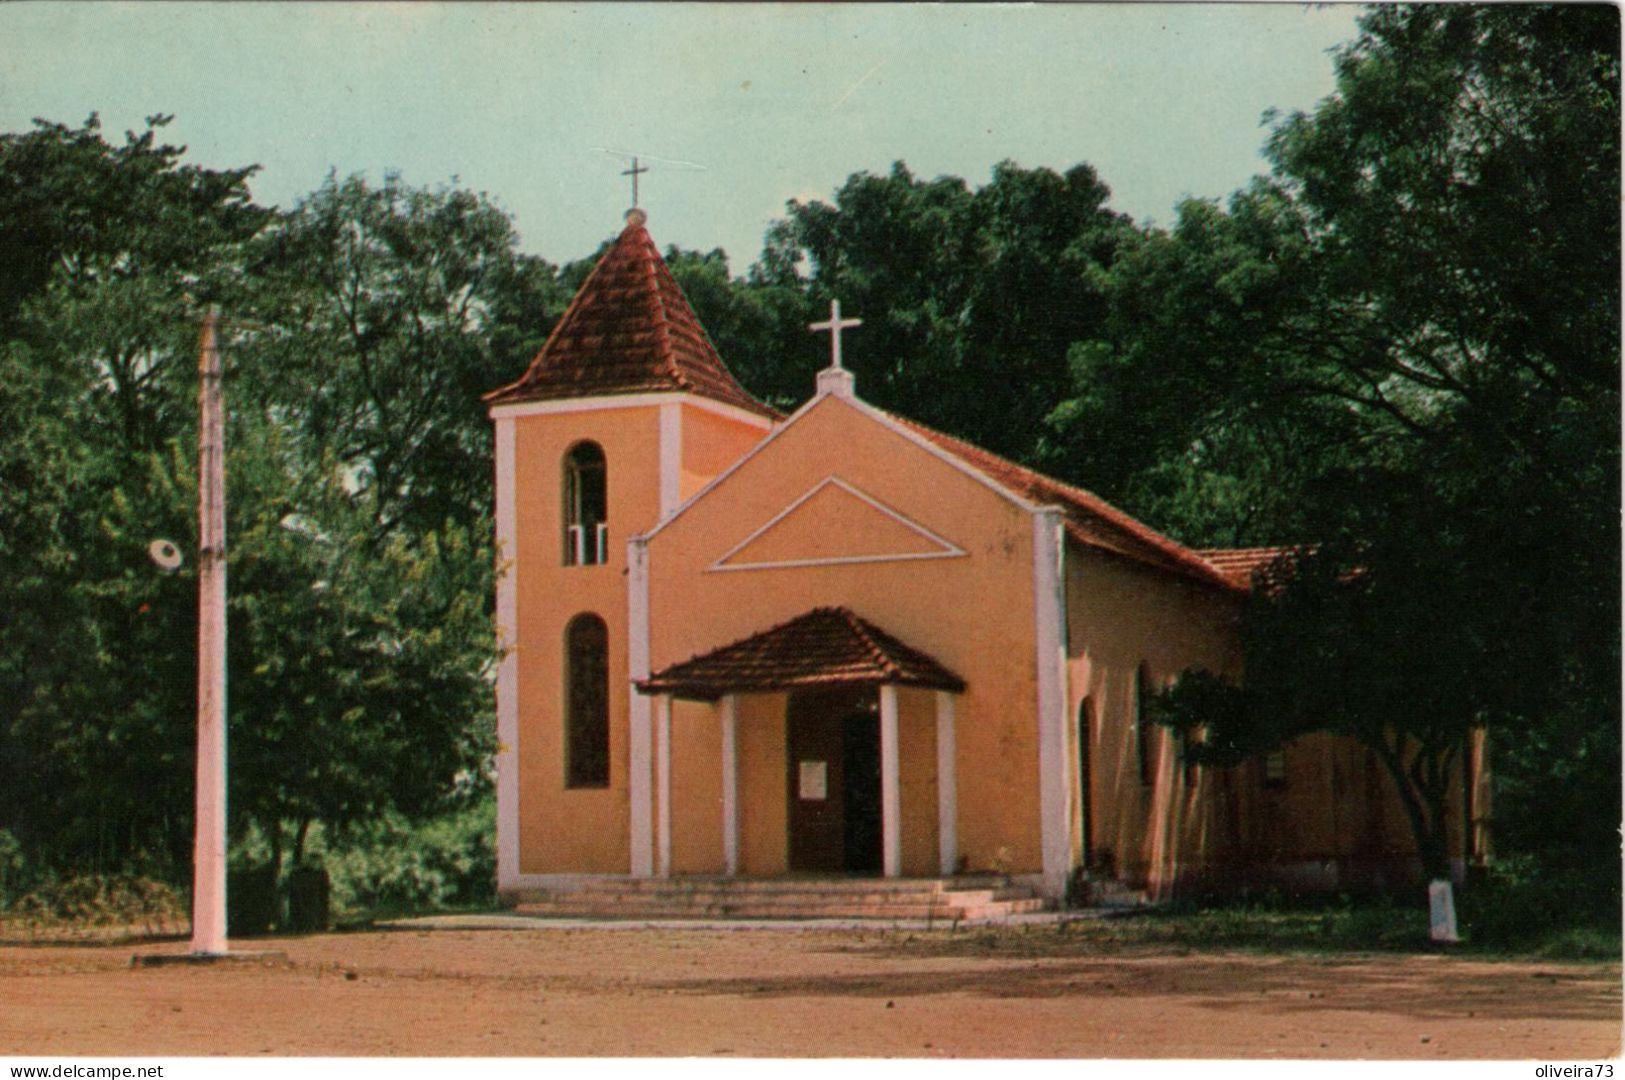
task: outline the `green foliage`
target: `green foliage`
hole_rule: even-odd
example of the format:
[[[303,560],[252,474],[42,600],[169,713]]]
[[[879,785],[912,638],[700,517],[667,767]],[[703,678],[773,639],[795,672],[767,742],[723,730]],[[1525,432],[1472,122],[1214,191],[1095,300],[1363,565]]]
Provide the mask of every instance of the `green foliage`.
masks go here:
[[[239,342],[241,376],[311,458],[337,466],[373,516],[377,531],[438,529],[448,520],[468,522],[490,513],[492,432],[479,397],[523,371],[563,304],[550,266],[517,253],[510,219],[482,197],[461,190],[415,190],[391,176],[378,188],[357,177],[328,181],[258,239],[247,256],[256,284],[244,313],[262,327]]]
[[[1499,859],[1484,880],[1460,891],[1458,903],[1458,923],[1469,946],[1481,948],[1537,951],[1547,955],[1589,959],[1618,959],[1620,955],[1620,883],[1617,873],[1609,879],[1583,867],[1552,866],[1526,854]]]
[[[108,929],[149,934],[180,931],[186,925],[187,911],[183,896],[166,883],[131,874],[92,874],[63,878],[47,877],[33,889],[0,908],[0,927],[21,931],[28,936],[54,936],[63,931],[81,935],[89,931]]]
[[[1199,526],[1190,539],[1313,542],[1316,552],[1256,599],[1246,621],[1247,691],[1211,717],[1212,753],[1253,752],[1307,730],[1342,731],[1373,747],[1390,770],[1432,871],[1442,868],[1444,803],[1467,731],[1487,725],[1495,758],[1497,842],[1619,878],[1619,431],[1618,12],[1608,7],[1393,7],[1373,8],[1338,60],[1338,91],[1313,111],[1279,122],[1268,146],[1276,175],[1233,199],[1227,214],[1201,203],[1185,207],[1178,228],[1119,261],[1112,340],[1078,351],[1079,393],[1056,417],[1065,432],[1115,434],[1099,417],[1174,386],[1166,404],[1151,402],[1124,443],[1132,472],[1121,481],[1131,509],[1196,503],[1171,517]],[[1236,483],[1165,483],[1212,460],[1235,465]],[[1235,505],[1258,481],[1279,486],[1270,497]],[[1111,440],[1075,452],[1110,456]]]
[[[545,331],[550,270],[514,255],[507,218],[473,195],[331,184],[287,219],[250,203],[243,170],[215,173],[182,164],[182,150],[156,144],[152,131],[117,148],[101,141],[94,120],[78,131],[44,123],[28,135],[0,136],[0,232],[27,263],[9,277],[0,318],[0,486],[0,605],[0,813],[34,874],[139,870],[178,883],[189,877],[197,602],[192,558],[176,575],[160,574],[145,557],[155,536],[194,548],[197,323],[204,302],[226,305],[232,832],[260,820],[279,862],[289,824],[296,856],[312,820],[340,826],[394,809],[421,818],[461,804],[484,785],[492,738],[488,427],[477,400]]]
[[[787,218],[775,224],[747,289],[782,319],[777,347],[770,351],[777,377],[764,391],[773,397],[807,398],[815,372],[828,364],[827,342],[806,333],[806,324],[827,313],[830,298],[864,321],[843,355],[865,399],[1018,459],[1036,461],[1039,426],[1067,385],[1066,355],[1072,343],[1091,335],[1107,311],[1100,280],[1130,230],[1127,221],[1104,207],[1110,192],[1087,164],[1063,173],[1000,162],[987,186],[973,190],[955,176],[922,182],[898,161],[887,176],[854,173],[829,202],[790,203]],[[803,292],[800,305],[791,300],[792,288]]]
[[[450,906],[483,907],[495,904],[495,800],[488,798],[461,810],[414,826],[398,816],[383,816],[345,834],[328,853],[323,862],[332,877],[334,906],[349,913],[432,909]]]

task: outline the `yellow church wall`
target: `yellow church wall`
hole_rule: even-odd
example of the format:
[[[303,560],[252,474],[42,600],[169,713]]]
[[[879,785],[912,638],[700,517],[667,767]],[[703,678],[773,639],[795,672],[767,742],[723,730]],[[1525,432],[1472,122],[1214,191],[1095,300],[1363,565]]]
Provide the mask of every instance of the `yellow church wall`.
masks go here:
[[[627,536],[652,528],[658,517],[658,417],[656,408],[583,410],[515,418],[515,493],[518,744],[519,871],[524,874],[569,873],[625,873],[628,868],[628,719],[625,550]],[[582,611],[597,613],[608,626],[610,786],[599,789],[565,788],[564,725],[564,633],[568,621]],[[607,563],[594,566],[563,566],[563,461],[568,450],[583,438],[597,442],[604,449],[607,471],[609,541]]]
[[[767,433],[762,425],[721,415],[710,409],[683,403],[681,407],[681,440],[679,497],[685,501],[760,442]]]
[[[823,398],[765,447],[651,538],[648,551],[651,666],[654,670],[751,635],[819,606],[843,605],[960,674],[968,688],[957,700],[958,830],[960,848],[971,868],[1040,871],[1034,615],[1032,517],[982,483],[833,396]],[[831,475],[966,552],[949,557],[742,570],[712,570],[713,563]],[[742,793],[741,806],[773,816],[753,824],[742,843],[746,872],[774,872],[785,864],[782,702],[778,729],[769,734],[741,721],[741,766],[757,787]],[[899,721],[905,760],[904,787],[905,862],[934,873],[935,826],[921,823],[936,812],[934,726],[925,738],[928,695],[910,696],[909,721]],[[779,756],[774,769],[764,772],[745,747]],[[872,555],[875,550],[861,534],[853,542]]]

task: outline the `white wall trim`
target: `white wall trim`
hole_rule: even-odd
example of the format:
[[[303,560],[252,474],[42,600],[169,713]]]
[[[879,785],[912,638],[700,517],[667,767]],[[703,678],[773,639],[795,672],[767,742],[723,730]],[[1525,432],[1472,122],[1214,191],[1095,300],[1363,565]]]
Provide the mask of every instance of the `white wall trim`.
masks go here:
[[[672,699],[670,695],[657,695],[654,703],[657,785],[657,875],[664,878],[672,875],[672,798],[671,775],[671,723]]]
[[[967,554],[964,550],[926,527],[837,476],[829,475],[802,494],[718,558],[708,569],[718,571],[760,569],[959,557]],[[855,497],[938,547],[938,551],[846,556],[723,565],[730,559],[791,514],[809,500],[829,486],[834,486]]]
[[[915,553],[830,557],[816,559],[794,560],[729,565],[725,566],[714,565],[707,568],[707,572],[726,572],[749,571],[871,563],[915,561],[965,557],[965,552]]]
[[[676,401],[667,401],[659,405],[659,512],[662,520],[674,513],[681,502],[682,405]]]
[[[902,854],[898,717],[898,693],[896,685],[887,683],[879,687],[882,800],[882,847],[884,876],[891,878],[900,877],[902,872]]]
[[[497,876],[499,888],[515,887],[523,881],[519,866],[520,832],[518,765],[518,719],[517,556],[515,521],[515,423],[508,417],[495,422],[495,528],[497,549],[496,614],[497,643],[501,653],[496,680],[497,748],[495,759],[498,814],[497,843]]]
[[[1038,754],[1042,866],[1045,894],[1052,899],[1061,899],[1072,867],[1069,828],[1066,741],[1067,702],[1065,654],[1065,604],[1063,568],[1064,539],[1061,512],[1055,507],[1043,507],[1033,518],[1033,573],[1037,692]]]
[[[650,788],[651,750],[651,702],[649,697],[638,692],[635,683],[650,674],[650,632],[647,548],[640,538],[628,540],[628,657],[629,729],[628,734],[629,874],[646,878],[654,873],[653,837],[651,831],[652,793]]]
[[[737,735],[738,719],[738,695],[728,694],[721,699],[722,779],[722,819],[725,872],[729,876],[736,876],[739,871],[739,821]]]
[[[745,409],[688,393],[674,392],[656,392],[639,394],[613,395],[500,404],[489,407],[488,414],[492,419],[638,408],[675,403],[687,405],[730,419],[746,423],[766,431],[774,427],[774,422],[767,417]]]
[[[939,850],[939,872],[945,877],[956,872],[958,857],[957,826],[957,787],[956,708],[955,695],[948,691],[936,691],[936,729]]]

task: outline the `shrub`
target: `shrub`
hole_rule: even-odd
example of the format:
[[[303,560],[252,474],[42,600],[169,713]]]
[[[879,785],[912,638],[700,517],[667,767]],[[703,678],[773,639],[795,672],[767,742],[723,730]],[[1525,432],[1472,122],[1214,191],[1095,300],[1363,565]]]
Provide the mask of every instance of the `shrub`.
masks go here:
[[[494,802],[490,798],[463,810],[414,826],[395,816],[351,832],[340,841],[330,841],[324,862],[332,878],[332,899],[338,909],[413,909],[494,904],[495,899]]]
[[[33,928],[70,924],[77,927],[142,927],[148,934],[182,927],[189,915],[185,899],[167,884],[147,877],[124,874],[87,874],[56,880],[46,880],[11,904],[9,914]]]
[[[1474,946],[1556,949],[1560,954],[1593,954],[1599,940],[1612,940],[1612,955],[1619,954],[1620,901],[1618,883],[1599,882],[1596,874],[1588,870],[1546,865],[1530,856],[1512,856],[1497,861],[1484,879],[1462,890],[1458,900],[1458,921],[1467,941]]]

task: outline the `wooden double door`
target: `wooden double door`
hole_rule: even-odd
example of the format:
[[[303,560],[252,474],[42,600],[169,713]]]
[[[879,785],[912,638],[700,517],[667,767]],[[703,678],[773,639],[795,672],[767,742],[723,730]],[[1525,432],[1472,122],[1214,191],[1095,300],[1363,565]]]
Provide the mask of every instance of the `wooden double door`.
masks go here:
[[[805,691],[791,694],[787,710],[789,868],[801,872],[879,874],[882,868],[881,765],[877,691],[873,690]]]

